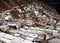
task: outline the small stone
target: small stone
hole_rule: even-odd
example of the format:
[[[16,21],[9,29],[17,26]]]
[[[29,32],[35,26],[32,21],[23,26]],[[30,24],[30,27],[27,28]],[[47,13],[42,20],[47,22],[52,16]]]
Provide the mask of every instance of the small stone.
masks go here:
[[[35,38],[39,37],[38,36],[37,34],[31,34],[28,36]]]

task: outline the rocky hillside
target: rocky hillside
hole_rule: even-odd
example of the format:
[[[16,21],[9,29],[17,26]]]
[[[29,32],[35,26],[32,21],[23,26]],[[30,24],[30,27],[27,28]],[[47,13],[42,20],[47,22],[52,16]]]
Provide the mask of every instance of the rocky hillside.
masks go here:
[[[60,38],[59,40],[60,36],[60,15],[58,15],[59,13],[57,11],[43,3],[39,2],[30,2],[29,0],[29,3],[23,3],[21,0],[22,4],[21,2],[19,5],[13,7],[9,10],[3,11],[5,12],[0,13],[0,43],[60,43]]]

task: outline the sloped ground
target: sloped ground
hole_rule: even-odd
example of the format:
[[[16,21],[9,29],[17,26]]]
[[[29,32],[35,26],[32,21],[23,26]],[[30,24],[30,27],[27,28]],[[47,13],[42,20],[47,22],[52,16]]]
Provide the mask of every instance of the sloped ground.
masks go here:
[[[0,0],[0,12],[2,12],[8,10],[9,10],[13,7],[17,5],[19,5],[23,3],[30,3],[34,1],[37,1],[35,0]]]
[[[11,10],[8,10],[0,14],[0,39],[1,41],[0,41],[1,43],[54,43],[54,41],[56,41],[56,43],[59,43],[60,42],[59,40],[60,40],[59,38],[60,38],[60,15],[58,15],[58,12],[53,9],[50,7],[40,2],[40,3],[38,2],[38,3],[37,2],[33,2],[33,3],[24,3],[24,4],[21,4],[19,6],[16,6],[11,9]],[[56,40],[58,40],[58,42]],[[56,39],[56,40],[53,39]],[[56,38],[57,38],[57,39]]]

